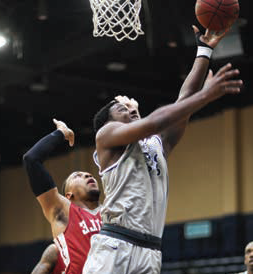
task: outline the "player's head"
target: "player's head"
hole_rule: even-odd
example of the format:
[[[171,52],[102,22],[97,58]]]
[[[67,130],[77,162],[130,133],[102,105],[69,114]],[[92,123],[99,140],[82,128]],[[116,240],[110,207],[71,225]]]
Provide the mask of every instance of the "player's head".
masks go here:
[[[95,178],[89,173],[88,172],[76,171],[69,175],[67,179],[65,181],[63,185],[62,192],[65,197],[74,202],[75,201],[89,201],[91,202],[100,200],[99,199],[100,192],[99,189],[98,184]]]
[[[113,105],[117,103],[117,101],[116,100],[112,100],[103,107],[96,113],[94,117],[93,122],[94,131],[97,132],[107,121],[111,119],[110,114],[110,109]]]
[[[116,99],[106,105],[98,111],[93,120],[94,128],[95,132],[96,132],[104,125],[108,122],[111,121],[117,121],[125,123],[128,123],[137,120],[141,118],[139,112],[138,107],[138,103],[133,99],[129,99],[128,97],[124,96],[118,96],[114,98]]]
[[[249,270],[253,271],[253,242],[249,242],[246,246],[245,249],[245,253],[244,260],[245,258],[244,262],[247,268],[247,270]]]

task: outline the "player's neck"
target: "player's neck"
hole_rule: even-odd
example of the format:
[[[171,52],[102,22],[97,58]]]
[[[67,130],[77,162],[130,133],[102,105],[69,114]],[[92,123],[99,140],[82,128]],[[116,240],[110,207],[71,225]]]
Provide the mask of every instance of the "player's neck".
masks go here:
[[[91,210],[96,209],[99,205],[99,201],[76,201],[74,202],[77,206]]]

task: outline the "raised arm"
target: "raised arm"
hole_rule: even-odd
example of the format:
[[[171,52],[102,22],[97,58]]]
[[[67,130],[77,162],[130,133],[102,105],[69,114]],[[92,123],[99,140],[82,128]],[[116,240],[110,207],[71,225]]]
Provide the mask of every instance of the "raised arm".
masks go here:
[[[153,134],[157,134],[168,128],[168,124],[172,127],[185,120],[187,117],[200,109],[210,102],[215,100],[228,93],[238,93],[242,84],[242,80],[230,80],[239,74],[239,70],[231,70],[231,64],[228,64],[220,69],[213,77],[210,73],[208,80],[201,91],[179,102],[159,108],[146,117],[142,119],[129,123],[115,122],[113,121],[108,123],[97,132],[96,139],[97,149],[110,149],[114,147],[118,147],[128,145]],[[115,112],[121,112],[126,110],[116,104],[111,108],[115,107]]]
[[[44,215],[52,225],[58,214],[62,209],[65,214],[68,214],[68,211],[70,202],[66,198],[59,194],[58,190],[55,184],[53,179],[45,168],[44,169],[43,163],[49,155],[59,144],[63,143],[65,139],[68,140],[71,147],[74,143],[74,135],[73,131],[68,128],[63,122],[58,121],[54,119],[57,129],[40,140],[23,156],[24,165],[28,174],[29,180],[32,190],[40,204],[42,208]]]
[[[222,32],[214,32],[207,29],[204,35],[202,35],[197,27],[193,25],[193,28],[195,35],[197,47],[197,53],[193,65],[180,90],[178,98],[176,102],[179,102],[187,98],[201,89],[207,74],[209,63],[211,56],[213,50],[220,41],[225,35],[228,31],[228,29]],[[190,117],[190,114],[186,119],[177,124],[172,127],[169,127],[162,132],[162,138],[165,150],[169,153],[179,141],[182,137]]]
[[[182,86],[180,90],[177,102],[181,101],[190,96],[194,93],[198,91],[202,88],[204,81],[206,77],[212,53],[213,50],[230,29],[225,30],[222,32],[218,32],[210,31],[208,28],[203,36],[196,26],[193,26],[197,47],[197,53],[193,65]]]
[[[58,251],[56,246],[54,245],[56,244],[52,244],[48,246],[43,253],[41,258],[40,260],[31,273],[32,274],[48,274],[52,273],[57,261],[58,255]]]

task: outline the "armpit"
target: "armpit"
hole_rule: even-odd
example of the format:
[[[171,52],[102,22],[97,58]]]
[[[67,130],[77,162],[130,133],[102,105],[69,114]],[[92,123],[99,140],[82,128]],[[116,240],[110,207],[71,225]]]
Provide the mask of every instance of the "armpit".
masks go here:
[[[55,208],[53,213],[54,219],[58,222],[60,222],[66,225],[68,224],[68,216],[66,216],[66,214],[63,209],[64,208]]]

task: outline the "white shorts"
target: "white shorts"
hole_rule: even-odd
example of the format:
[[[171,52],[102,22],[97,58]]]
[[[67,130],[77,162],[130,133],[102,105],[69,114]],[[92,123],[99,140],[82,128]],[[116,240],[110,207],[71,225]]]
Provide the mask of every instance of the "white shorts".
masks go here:
[[[82,273],[85,274],[159,274],[161,270],[161,251],[140,247],[124,241],[104,235],[98,234],[94,234],[91,239],[91,247]]]

